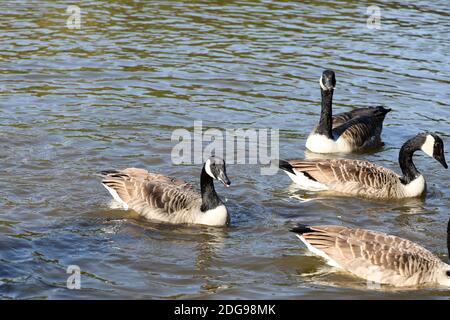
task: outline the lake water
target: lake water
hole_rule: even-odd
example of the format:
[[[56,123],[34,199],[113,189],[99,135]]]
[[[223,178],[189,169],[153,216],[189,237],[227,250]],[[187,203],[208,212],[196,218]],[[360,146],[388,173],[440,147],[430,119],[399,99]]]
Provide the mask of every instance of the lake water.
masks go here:
[[[0,22],[0,180],[0,298],[46,298],[50,299],[87,298],[199,298],[214,299],[255,298],[298,299],[321,298],[416,298],[449,299],[450,291],[442,288],[414,290],[368,289],[365,281],[328,268],[322,260],[308,253],[288,229],[297,222],[312,224],[340,224],[388,232],[418,242],[446,261],[446,224],[450,214],[450,194],[449,171],[421,153],[414,157],[418,168],[424,173],[428,183],[427,198],[392,202],[380,202],[320,195],[294,189],[287,175],[261,176],[259,165],[227,165],[231,188],[216,187],[231,212],[231,227],[225,228],[162,225],[142,220],[135,213],[109,208],[110,197],[93,174],[101,170],[135,166],[175,176],[198,185],[201,165],[173,165],[171,161],[171,133],[178,128],[191,129],[195,121],[202,120],[204,128],[271,128],[280,130],[280,158],[303,158],[306,137],[318,119],[320,107],[319,75],[326,68],[335,69],[337,80],[333,106],[336,113],[356,107],[383,104],[395,110],[387,116],[383,136],[386,146],[373,154],[353,155],[399,171],[397,160],[400,144],[421,130],[436,130],[450,149],[450,108],[449,17],[447,1],[381,1],[381,29],[371,29],[366,26],[368,2],[340,1],[330,4],[320,1],[189,1],[183,4],[172,1],[81,1],[81,29],[68,29],[66,8],[74,1],[3,1]],[[66,289],[67,266],[78,265],[82,271],[80,291]]]

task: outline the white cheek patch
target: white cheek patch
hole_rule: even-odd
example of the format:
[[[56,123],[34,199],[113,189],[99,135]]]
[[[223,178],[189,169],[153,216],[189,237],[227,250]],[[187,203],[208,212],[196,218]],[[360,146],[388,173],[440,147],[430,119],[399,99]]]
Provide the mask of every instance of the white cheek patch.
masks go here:
[[[423,152],[430,156],[431,157],[433,157],[434,149],[435,138],[431,135],[427,135],[426,139],[424,143],[421,148]]]
[[[319,82],[320,86],[323,90],[327,90],[325,86],[323,85],[322,81],[322,77],[321,75]]]
[[[208,159],[205,164],[205,169],[208,175],[214,179],[216,179],[216,178],[213,174],[210,167],[211,163],[210,159]]]

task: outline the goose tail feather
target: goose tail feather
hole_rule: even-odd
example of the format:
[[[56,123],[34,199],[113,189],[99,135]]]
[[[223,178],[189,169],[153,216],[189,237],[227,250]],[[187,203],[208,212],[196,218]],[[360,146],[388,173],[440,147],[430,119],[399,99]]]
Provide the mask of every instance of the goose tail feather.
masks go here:
[[[303,224],[298,223],[300,224],[298,224],[290,230],[290,231],[300,235],[303,235],[305,233],[309,233],[314,231],[307,225]]]
[[[278,165],[280,169],[290,173],[295,174],[295,173],[292,166],[288,161],[279,159],[281,160],[278,161]]]

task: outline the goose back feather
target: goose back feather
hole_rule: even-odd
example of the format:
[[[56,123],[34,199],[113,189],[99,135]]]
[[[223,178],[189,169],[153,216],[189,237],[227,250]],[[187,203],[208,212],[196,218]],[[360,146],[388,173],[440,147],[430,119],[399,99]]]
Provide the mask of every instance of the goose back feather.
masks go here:
[[[380,109],[387,110],[382,107],[376,108],[365,108],[359,112],[353,112],[355,116],[339,125],[335,126],[332,131],[334,136],[337,140],[342,139],[349,145],[352,151],[359,151],[365,149],[377,147],[383,145],[381,138],[382,126],[387,112],[380,111]]]
[[[350,111],[346,112],[339,113],[332,116],[332,128],[334,129],[353,119],[360,117],[379,118],[379,120],[383,121],[386,115],[392,109],[385,108],[382,106],[378,106],[374,107],[367,107],[357,108]]]

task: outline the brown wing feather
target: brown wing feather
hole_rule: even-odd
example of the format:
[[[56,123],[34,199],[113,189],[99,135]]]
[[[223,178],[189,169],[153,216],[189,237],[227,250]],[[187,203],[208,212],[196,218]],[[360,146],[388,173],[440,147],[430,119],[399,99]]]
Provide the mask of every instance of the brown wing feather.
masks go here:
[[[391,110],[385,108],[381,106],[371,107],[357,108],[347,112],[344,112],[333,115],[332,120],[332,127],[333,129],[347,122],[352,119],[363,116],[366,117],[373,117],[378,115],[384,118],[384,116]]]
[[[195,200],[200,199],[199,193],[195,191],[194,187],[181,180],[172,178],[162,175],[149,172],[143,169],[132,168],[128,168],[121,171],[116,171],[104,172],[102,183],[116,191],[121,199],[129,205],[129,207],[138,212],[150,209],[160,209],[167,213],[171,213],[189,208]]]
[[[376,165],[368,161],[361,160],[341,159],[331,159],[319,160],[288,160],[289,164],[296,170],[307,173],[319,182],[326,184],[352,182],[372,187],[381,187],[391,179],[398,179],[398,175],[394,172],[388,169]]]
[[[337,139],[345,139],[349,143],[356,149],[374,146],[381,144],[381,139],[380,137],[382,129],[382,120],[380,121],[379,119],[370,117],[357,117],[333,129],[333,136]]]
[[[339,126],[343,124],[357,116],[355,113],[355,111],[360,109],[356,109],[356,110],[354,110],[347,112],[340,113],[332,116],[332,129],[334,129]]]
[[[370,162],[361,160],[339,159],[330,159],[328,160],[292,160],[288,161],[291,166],[298,171],[305,172],[315,180],[329,187],[330,189],[346,193],[366,195],[371,195],[379,193],[382,189],[384,195],[389,195],[392,189],[399,181],[399,176],[394,172],[388,169],[376,165]]]
[[[166,183],[178,185],[182,185],[188,187],[193,188],[193,186],[180,179],[177,179],[160,174],[148,172],[147,170],[138,168],[127,168],[121,171],[121,172],[127,175],[136,180],[157,183]]]
[[[341,138],[351,144],[354,150],[362,149],[370,147],[374,147],[382,145],[381,137],[383,122],[387,113],[391,109],[386,109],[380,106],[380,107],[359,108],[351,111],[335,115],[333,118],[333,136],[337,139]]]
[[[161,210],[169,214],[175,212],[190,208],[195,201],[201,199],[199,194],[191,189],[186,189],[179,185],[171,184],[156,184],[149,182],[143,184],[139,190],[139,195],[130,200],[131,207],[136,211],[147,210],[152,208]]]

